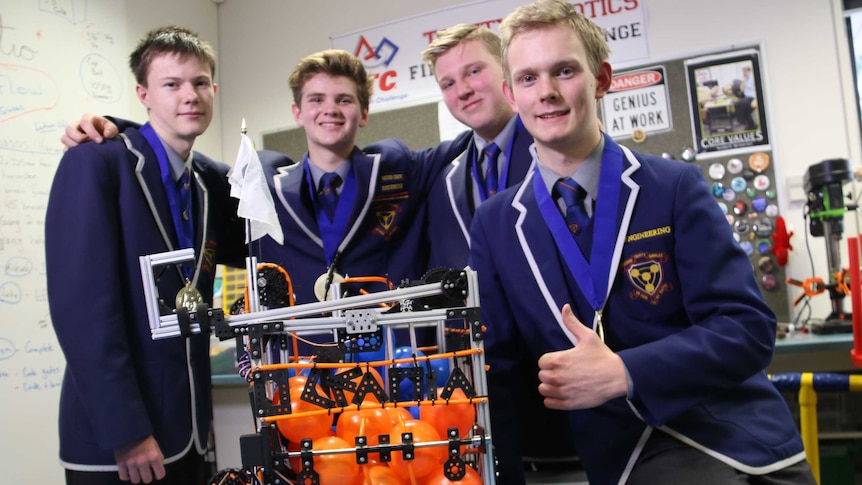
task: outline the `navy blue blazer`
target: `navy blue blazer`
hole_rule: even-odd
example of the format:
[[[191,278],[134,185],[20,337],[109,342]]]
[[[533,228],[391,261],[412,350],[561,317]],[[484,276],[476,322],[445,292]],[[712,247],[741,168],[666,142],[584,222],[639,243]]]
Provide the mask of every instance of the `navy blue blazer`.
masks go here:
[[[805,459],[797,428],[784,401],[763,372],[773,356],[776,318],[760,295],[749,259],[737,243],[697,166],[634,153],[606,137],[603,164],[617,156],[622,162],[617,220],[594,220],[594,225],[615,224],[613,256],[603,317],[606,343],[622,358],[633,382],[633,397],[615,399],[593,409],[567,412],[569,420],[548,433],[569,433],[574,439],[591,484],[624,483],[650,433],[656,427],[744,472],[761,475]],[[576,341],[562,322],[560,310],[568,302],[583,323],[595,327],[594,313],[566,266],[538,205],[531,180],[540,176],[534,169],[519,186],[498,194],[479,206],[472,227],[471,266],[478,272],[482,320],[487,327],[486,342],[493,439],[502,469],[501,483],[523,483],[516,436],[518,421],[512,401],[515,393],[536,391],[513,385],[519,358],[537,359],[545,353],[570,348]],[[601,196],[596,209],[601,212]]]
[[[473,201],[474,180],[469,161],[475,154],[476,149],[474,133],[469,131],[469,143],[464,151],[460,152],[443,171],[435,182],[428,200],[428,217],[427,236],[430,246],[429,269],[442,267],[463,268],[467,264],[470,244],[469,233],[474,212],[480,201]],[[518,119],[513,136],[511,152],[509,154],[507,188],[516,185],[523,179],[532,163],[532,156],[529,151],[533,139]]]
[[[120,136],[101,144],[89,143],[70,149],[61,159],[50,193],[46,217],[45,239],[48,298],[53,325],[67,362],[60,398],[60,458],[66,468],[90,471],[116,471],[113,449],[153,434],[167,460],[181,456],[193,442],[199,452],[204,452],[211,424],[209,335],[153,340],[147,319],[139,256],[167,251],[179,247],[156,155],[137,129],[128,129]],[[226,175],[228,167],[195,152],[194,161],[193,203],[196,285],[210,304],[217,262],[241,263],[244,254],[242,224],[236,216],[235,200],[230,198]],[[184,282],[179,271],[169,266],[158,277],[158,293],[170,308]]]
[[[416,280],[424,274],[427,264],[427,243],[424,239],[425,214],[424,205],[431,186],[442,167],[466,146],[467,137],[465,133],[454,140],[425,150],[413,151],[398,140],[383,140],[361,150],[355,148],[351,156],[351,168],[356,181],[356,193],[346,230],[338,247],[341,255],[335,266],[339,274],[352,277],[371,276],[387,277],[396,286],[404,280]],[[292,281],[297,305],[317,301],[313,288],[315,280],[327,271],[328,265],[303,165],[275,152],[260,152],[285,239],[282,246],[267,236],[255,245],[258,261],[277,264],[286,270]],[[373,291],[380,291],[384,287],[376,286]]]

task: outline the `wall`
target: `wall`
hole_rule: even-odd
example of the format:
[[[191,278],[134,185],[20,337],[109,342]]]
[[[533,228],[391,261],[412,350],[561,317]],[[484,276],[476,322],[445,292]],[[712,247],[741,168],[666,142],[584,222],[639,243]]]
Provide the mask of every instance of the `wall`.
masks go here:
[[[146,118],[134,94],[134,81],[127,68],[129,51],[144,32],[167,21],[163,12],[172,11],[170,21],[188,25],[216,43],[217,7],[209,0],[193,0],[174,8],[176,1],[120,2],[109,0],[40,0],[0,3],[0,185],[0,321],[0,393],[4,401],[0,418],[0,434],[7,444],[0,459],[5,483],[63,483],[63,472],[58,462],[57,407],[65,362],[50,323],[45,285],[43,238],[44,213],[51,181],[63,149],[59,139],[66,125],[86,112],[109,113],[140,120]],[[220,151],[220,127],[216,121],[209,146]],[[110,270],[93,261],[93,279]]]

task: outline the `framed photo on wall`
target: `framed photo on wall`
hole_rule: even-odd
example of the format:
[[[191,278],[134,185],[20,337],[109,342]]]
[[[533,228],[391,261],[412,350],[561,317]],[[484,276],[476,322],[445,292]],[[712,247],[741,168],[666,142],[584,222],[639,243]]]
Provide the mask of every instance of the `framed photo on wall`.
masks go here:
[[[755,48],[690,59],[685,62],[694,141],[698,158],[707,158],[769,149],[769,139],[761,77],[759,53]]]

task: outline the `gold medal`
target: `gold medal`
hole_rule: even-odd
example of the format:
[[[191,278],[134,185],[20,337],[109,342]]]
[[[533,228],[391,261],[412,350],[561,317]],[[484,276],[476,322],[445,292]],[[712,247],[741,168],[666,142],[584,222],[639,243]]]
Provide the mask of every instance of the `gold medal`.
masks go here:
[[[205,302],[201,294],[196,288],[191,285],[191,282],[187,282],[186,286],[179,290],[176,296],[175,304],[175,308],[184,308],[190,312],[196,312],[199,304],[205,303]]]
[[[331,299],[331,289],[333,285],[340,284],[344,279],[344,277],[334,271],[332,274],[331,282],[328,293],[326,290],[326,282],[330,272],[326,272],[318,277],[314,285],[314,291],[315,295],[319,301],[325,301]]]

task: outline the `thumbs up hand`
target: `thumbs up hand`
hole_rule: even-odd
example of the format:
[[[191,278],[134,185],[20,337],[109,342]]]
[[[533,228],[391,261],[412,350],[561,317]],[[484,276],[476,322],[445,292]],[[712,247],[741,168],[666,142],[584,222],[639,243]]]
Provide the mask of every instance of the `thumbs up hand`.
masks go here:
[[[627,395],[627,383],[625,369],[621,358],[602,342],[598,335],[590,328],[581,323],[573,313],[569,304],[565,304],[562,310],[563,321],[566,326],[577,339],[578,344],[570,349],[546,353],[538,360],[540,384],[538,390],[543,397],[545,406],[552,409],[569,410],[586,409],[598,406],[609,400]]]

